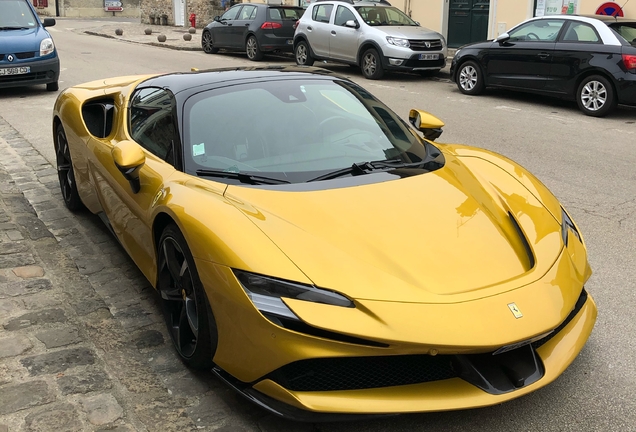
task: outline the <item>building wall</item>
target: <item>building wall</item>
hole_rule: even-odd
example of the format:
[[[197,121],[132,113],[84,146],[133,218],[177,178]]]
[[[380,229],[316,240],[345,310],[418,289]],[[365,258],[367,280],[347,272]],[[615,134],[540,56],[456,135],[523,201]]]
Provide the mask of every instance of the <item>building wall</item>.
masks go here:
[[[219,0],[186,0],[185,26],[189,28],[189,17],[192,13],[196,14],[196,28],[203,28],[217,16],[223,14],[223,9]],[[160,24],[162,15],[166,17],[167,25],[174,25],[174,9],[172,0],[141,0],[140,22],[146,24],[152,24],[154,19],[154,24]]]
[[[140,6],[141,0],[120,0],[124,11],[118,12],[108,12],[104,10],[104,0],[56,0],[60,2],[60,16],[71,17],[102,17],[106,18],[115,16],[128,17],[139,17],[140,13]],[[53,5],[52,15],[55,16],[55,8]]]

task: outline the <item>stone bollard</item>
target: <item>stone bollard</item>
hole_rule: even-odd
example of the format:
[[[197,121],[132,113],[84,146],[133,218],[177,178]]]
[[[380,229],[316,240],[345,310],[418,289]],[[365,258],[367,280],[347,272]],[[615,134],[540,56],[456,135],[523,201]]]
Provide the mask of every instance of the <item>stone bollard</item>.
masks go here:
[[[195,34],[196,32],[196,28],[192,27],[191,26],[188,30],[189,33],[191,34]]]
[[[186,41],[190,41],[192,39],[192,35],[190,33],[187,33],[183,34],[183,39]]]
[[[157,36],[157,40],[162,43],[166,41],[167,38],[166,37],[164,34],[161,34]]]
[[[119,36],[123,35],[123,30],[120,28],[119,28],[115,30],[115,34]]]
[[[146,28],[144,31],[146,35],[151,35],[152,33],[152,29],[150,28]]]

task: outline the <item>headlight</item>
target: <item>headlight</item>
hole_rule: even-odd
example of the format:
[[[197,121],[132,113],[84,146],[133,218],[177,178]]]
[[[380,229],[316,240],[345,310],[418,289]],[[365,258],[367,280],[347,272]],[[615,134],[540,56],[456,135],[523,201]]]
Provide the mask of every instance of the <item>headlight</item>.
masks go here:
[[[232,270],[253,304],[262,312],[285,318],[298,319],[296,315],[292,312],[282,300],[282,298],[286,298],[295,299],[344,307],[354,307],[353,303],[347,298],[337,293],[312,286],[265,276],[238,270]]]
[[[40,56],[44,56],[52,53],[55,49],[53,41],[51,38],[46,38],[41,41],[40,48]]]
[[[571,219],[565,210],[562,207],[562,237],[564,245],[567,246],[568,244],[569,234],[571,231],[580,242],[581,238],[580,233],[579,233]]]
[[[388,43],[396,46],[408,48],[410,47],[410,43],[409,43],[408,39],[398,38],[387,36],[386,38]]]

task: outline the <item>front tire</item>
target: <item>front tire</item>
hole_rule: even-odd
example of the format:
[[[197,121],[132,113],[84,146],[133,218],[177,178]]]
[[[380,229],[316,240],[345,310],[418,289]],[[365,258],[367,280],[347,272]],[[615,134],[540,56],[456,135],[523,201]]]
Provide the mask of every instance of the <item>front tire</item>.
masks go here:
[[[175,347],[183,362],[188,366],[194,369],[210,369],[213,364],[212,360],[216,349],[218,337],[216,323],[197,271],[195,265],[193,257],[181,232],[176,225],[170,224],[164,230],[160,239],[157,254],[157,264],[158,271],[157,288],[159,292],[165,321]]]
[[[361,68],[363,76],[368,79],[376,80],[381,79],[384,75],[384,70],[382,64],[382,62],[377,50],[373,48],[370,48],[363,54],[361,62]]]
[[[204,31],[202,35],[202,45],[203,51],[207,54],[214,54],[218,53],[219,49],[219,48],[214,47],[214,46],[211,33],[208,31]]]
[[[58,91],[59,89],[59,84],[56,80],[56,82],[48,83],[46,85],[46,90],[49,91]]]
[[[308,45],[305,41],[300,41],[296,46],[294,52],[295,54],[295,58],[297,65],[306,66],[312,66],[314,63],[314,58],[312,57],[310,49]]]
[[[74,173],[70,150],[64,128],[61,124],[57,124],[55,128],[54,149],[55,149],[57,170],[60,187],[64,202],[67,208],[72,211],[79,211],[83,206],[78,191]]]
[[[259,61],[263,59],[263,54],[259,47],[258,42],[255,36],[248,36],[246,43],[246,51],[248,59],[252,61]]]
[[[588,116],[598,117],[602,117],[608,114],[615,109],[617,105],[617,101],[614,90],[609,80],[599,75],[594,75],[584,79],[579,86],[577,90],[577,103],[581,111]]]
[[[468,95],[477,95],[482,93],[485,87],[483,74],[478,64],[472,61],[468,61],[460,65],[457,77],[457,86],[461,93]]]

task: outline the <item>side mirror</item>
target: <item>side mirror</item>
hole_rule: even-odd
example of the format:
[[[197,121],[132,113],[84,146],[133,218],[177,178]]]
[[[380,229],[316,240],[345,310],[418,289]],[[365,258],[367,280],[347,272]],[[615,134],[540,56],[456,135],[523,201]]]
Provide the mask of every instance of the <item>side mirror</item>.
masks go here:
[[[510,39],[510,35],[506,32],[507,33],[503,33],[494,40],[500,44],[502,44],[504,43]]]
[[[220,22],[220,16],[215,16],[213,19],[213,21],[218,22]]]
[[[42,23],[43,25],[43,27],[48,27],[55,26],[56,24],[56,20],[52,18],[45,18]]]
[[[129,182],[133,193],[138,193],[140,190],[140,185],[139,172],[145,162],[145,154],[139,145],[131,141],[125,140],[116,144],[112,150],[112,154],[115,165],[122,174]]]
[[[442,129],[444,126],[444,122],[426,111],[415,109],[411,109],[409,113],[409,121],[417,130],[421,131],[426,139],[433,141],[439,137],[443,133]]]
[[[357,28],[356,29],[360,27],[359,23],[355,20],[349,20],[345,22],[345,27],[353,28]]]

